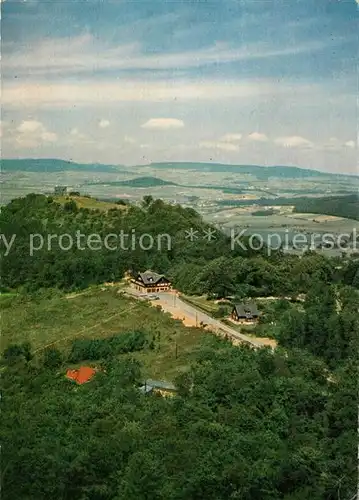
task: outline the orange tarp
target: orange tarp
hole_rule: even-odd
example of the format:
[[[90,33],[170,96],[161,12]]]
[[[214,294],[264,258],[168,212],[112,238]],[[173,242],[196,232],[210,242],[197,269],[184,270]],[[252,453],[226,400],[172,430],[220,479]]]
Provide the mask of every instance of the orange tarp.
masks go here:
[[[95,369],[88,367],[82,366],[84,367],[81,367],[77,370],[68,370],[66,375],[67,377],[68,378],[73,380],[79,384],[82,384],[90,380],[95,374]]]

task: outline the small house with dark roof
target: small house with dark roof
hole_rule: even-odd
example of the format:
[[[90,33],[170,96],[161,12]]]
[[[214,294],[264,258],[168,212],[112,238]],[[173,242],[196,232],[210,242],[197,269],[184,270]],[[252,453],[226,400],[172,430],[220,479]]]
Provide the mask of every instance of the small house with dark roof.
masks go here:
[[[149,394],[153,392],[153,387],[151,386],[145,385],[141,385],[143,386],[139,387],[139,391],[144,394]]]
[[[259,318],[259,312],[257,306],[254,302],[249,303],[243,303],[235,304],[232,309],[231,318],[236,321],[253,321]]]
[[[164,396],[173,396],[176,392],[176,387],[170,382],[147,379],[144,383],[139,389],[143,394],[155,393]]]
[[[148,270],[142,273],[138,273],[136,277],[132,279],[132,283],[137,290],[146,293],[151,293],[165,291],[169,290],[171,287],[171,283],[164,275]]]

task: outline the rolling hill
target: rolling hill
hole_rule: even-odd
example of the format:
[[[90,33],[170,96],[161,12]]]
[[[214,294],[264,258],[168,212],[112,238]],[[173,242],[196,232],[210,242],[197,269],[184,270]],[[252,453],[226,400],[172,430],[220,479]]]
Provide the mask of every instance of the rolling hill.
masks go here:
[[[84,164],[58,159],[53,159],[5,159],[1,160],[1,170],[4,172],[21,171],[36,172],[53,172],[76,171],[103,172],[115,173],[122,172],[130,173],[130,168],[132,173],[137,169],[148,167],[155,169],[168,170],[192,170],[202,172],[224,172],[252,175],[258,179],[265,180],[271,178],[295,179],[312,178],[344,179],[353,178],[359,179],[359,176],[335,173],[331,173],[291,166],[271,166],[247,165],[238,165],[214,163],[188,162],[175,162],[171,163],[165,162],[153,163],[146,165],[137,165],[127,168],[122,165],[94,164]],[[116,185],[125,185],[135,187],[151,187],[161,185],[177,185],[173,183],[152,177],[142,177],[139,179],[125,181],[121,181]]]
[[[271,177],[296,179],[320,177],[335,178],[333,177],[344,178],[352,177],[359,178],[359,176],[350,176],[346,174],[329,173],[316,170],[292,166],[270,166],[248,165],[240,165],[213,163],[178,162],[170,163],[158,162],[160,163],[152,163],[148,166],[157,169],[196,170],[206,172],[226,172],[252,175],[260,179],[267,179]]]
[[[29,172],[45,172],[52,173],[56,172],[73,171],[105,172],[117,173],[121,167],[121,166],[99,164],[82,164],[70,161],[67,161],[59,159],[2,159],[0,164],[2,172],[26,171]]]
[[[136,188],[148,188],[162,186],[170,185],[174,186],[178,186],[178,184],[170,181],[165,180],[151,176],[144,176],[140,177],[131,179],[123,181],[110,181],[103,183],[98,182],[94,183],[87,183],[87,185],[102,185],[100,184],[111,186],[124,186]]]

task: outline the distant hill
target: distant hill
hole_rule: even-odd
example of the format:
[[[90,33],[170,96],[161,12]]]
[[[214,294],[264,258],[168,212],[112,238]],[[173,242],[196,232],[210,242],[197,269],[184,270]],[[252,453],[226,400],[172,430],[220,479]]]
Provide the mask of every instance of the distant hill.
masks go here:
[[[58,159],[2,159],[0,163],[1,167],[1,171],[6,172],[17,171],[40,172],[46,172],[50,173],[54,172],[75,171],[104,172],[118,173],[121,168],[121,166],[98,164],[84,164]]]
[[[201,184],[195,185],[186,185],[169,181],[159,178],[151,176],[145,176],[143,177],[139,177],[123,181],[108,181],[104,182],[100,181],[94,182],[90,182],[86,183],[86,186],[124,186],[136,188],[149,188],[161,186],[174,186],[186,188],[205,189],[219,190],[231,194],[241,194],[247,191],[240,188],[222,186],[218,185],[205,185]]]
[[[359,176],[351,176],[343,174],[329,173],[323,172],[316,170],[290,166],[269,166],[247,165],[238,165],[214,163],[208,163],[182,162],[168,163],[161,162],[157,163],[151,163],[149,166],[153,168],[164,169],[196,170],[210,172],[227,172],[253,175],[258,178],[267,179],[271,177],[288,178],[329,177],[352,177],[359,178]]]
[[[124,186],[138,188],[147,188],[161,186],[170,185],[177,186],[178,184],[158,178],[150,176],[145,176],[122,181],[110,181],[105,183],[101,183],[112,186]],[[101,184],[99,183],[89,183],[88,185],[92,184],[96,185]]]
[[[211,172],[234,173],[252,175],[258,179],[266,180],[272,177],[288,179],[316,178],[345,179],[352,178],[359,179],[359,175],[351,175],[321,172],[322,171],[291,166],[270,166],[248,165],[237,165],[214,163],[188,162],[175,162],[171,163],[165,162],[153,163],[146,165],[138,165],[127,168],[123,165],[93,164],[84,164],[58,159],[3,159],[1,162],[1,170],[5,172],[18,171],[41,172],[88,171],[88,172],[133,173],[138,168],[150,167],[155,169],[172,170],[193,170],[201,172]],[[125,181],[117,181],[119,183],[111,185],[122,185],[136,187],[153,187],[163,185],[176,185],[178,184],[151,177],[140,177],[136,179]]]

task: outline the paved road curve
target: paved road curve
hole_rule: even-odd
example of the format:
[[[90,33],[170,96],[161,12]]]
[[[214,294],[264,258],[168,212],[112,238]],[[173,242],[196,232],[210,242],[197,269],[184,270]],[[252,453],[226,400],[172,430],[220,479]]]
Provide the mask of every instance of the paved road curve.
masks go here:
[[[268,345],[262,342],[258,339],[255,340],[241,333],[206,314],[206,313],[182,300],[172,292],[170,293],[162,292],[164,293],[156,293],[160,300],[159,299],[160,304],[165,311],[171,312],[176,311],[180,317],[181,313],[192,320],[199,325],[201,322],[213,328],[213,330],[222,332],[235,339],[250,344],[255,347],[264,347]]]

